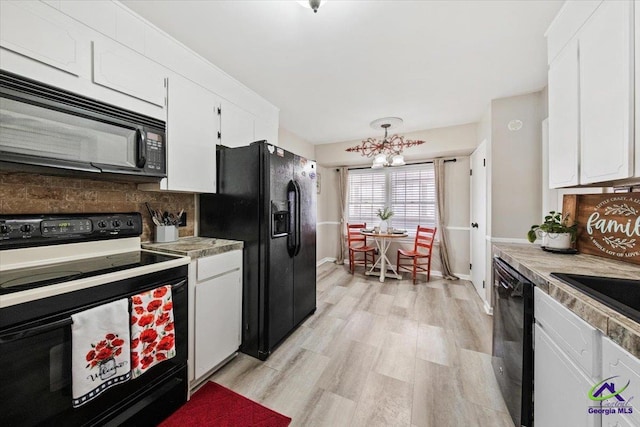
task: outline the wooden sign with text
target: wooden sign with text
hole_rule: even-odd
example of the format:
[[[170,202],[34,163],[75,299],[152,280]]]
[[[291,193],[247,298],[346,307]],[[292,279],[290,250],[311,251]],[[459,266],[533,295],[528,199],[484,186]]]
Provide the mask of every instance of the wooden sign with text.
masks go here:
[[[582,253],[611,258],[626,262],[640,264],[640,193],[612,193],[608,194],[564,195],[563,202],[563,215],[569,214],[569,224],[576,220],[578,224],[578,235],[576,245],[577,250]]]

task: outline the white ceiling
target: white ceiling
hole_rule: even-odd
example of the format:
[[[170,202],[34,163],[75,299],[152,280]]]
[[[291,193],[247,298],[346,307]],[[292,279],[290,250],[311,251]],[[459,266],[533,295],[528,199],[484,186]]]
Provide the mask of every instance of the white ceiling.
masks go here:
[[[256,0],[252,1],[153,1],[123,0],[124,4],[204,57],[280,108],[280,126],[315,144],[351,140],[383,134],[368,127],[371,121],[386,116],[399,116],[405,120],[399,131],[406,132],[478,121],[493,99],[536,91],[546,86],[546,43],[543,35],[563,1],[522,0],[518,1],[362,1],[328,0],[316,14],[293,1]]]

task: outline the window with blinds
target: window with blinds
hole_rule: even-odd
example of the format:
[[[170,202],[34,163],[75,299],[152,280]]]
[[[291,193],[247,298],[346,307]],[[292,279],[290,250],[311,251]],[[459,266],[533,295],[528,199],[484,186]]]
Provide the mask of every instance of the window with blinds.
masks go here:
[[[349,171],[349,197],[348,206],[349,222],[365,222],[373,227],[381,221],[376,213],[385,206],[389,206],[394,214],[390,221],[392,227],[407,230],[409,234],[413,235],[418,225],[427,225],[434,226],[436,222],[436,209],[435,178],[433,164],[422,164],[394,168],[353,170]]]

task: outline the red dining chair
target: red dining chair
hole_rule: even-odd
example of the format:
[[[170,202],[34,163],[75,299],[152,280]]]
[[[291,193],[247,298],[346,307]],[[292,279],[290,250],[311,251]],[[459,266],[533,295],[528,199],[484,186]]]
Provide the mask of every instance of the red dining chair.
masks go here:
[[[430,281],[430,270],[432,250],[433,245],[437,228],[424,227],[418,226],[415,237],[414,250],[409,250],[399,249],[397,253],[397,271],[406,270],[411,272],[414,286],[416,282],[416,274],[418,271],[427,273],[427,281]],[[402,264],[401,261],[409,261]]]
[[[349,254],[350,273],[353,274],[355,265],[364,265],[366,271],[369,261],[372,266],[375,261],[375,247],[367,245],[367,238],[359,232],[366,227],[366,223],[360,223],[356,224],[347,224],[347,234]],[[360,259],[355,258],[357,254],[364,254]]]

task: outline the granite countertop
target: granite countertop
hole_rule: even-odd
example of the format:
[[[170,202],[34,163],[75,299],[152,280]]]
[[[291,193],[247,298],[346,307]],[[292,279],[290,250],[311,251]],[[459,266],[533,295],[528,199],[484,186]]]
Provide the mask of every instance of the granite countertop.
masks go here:
[[[600,257],[582,254],[571,255],[557,254],[542,251],[538,245],[528,244],[493,244],[494,254],[500,257],[556,300],[638,358],[640,358],[640,324],[594,299],[582,292],[549,275],[553,272],[569,273],[617,278],[640,279],[640,266]]]
[[[173,254],[188,256],[193,260],[199,258],[215,255],[235,250],[242,250],[245,244],[241,241],[229,240],[216,238],[194,237],[183,237],[174,242],[158,243],[142,243],[141,246],[144,249]]]

